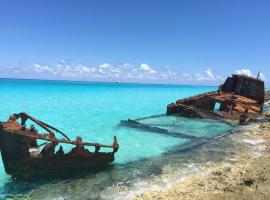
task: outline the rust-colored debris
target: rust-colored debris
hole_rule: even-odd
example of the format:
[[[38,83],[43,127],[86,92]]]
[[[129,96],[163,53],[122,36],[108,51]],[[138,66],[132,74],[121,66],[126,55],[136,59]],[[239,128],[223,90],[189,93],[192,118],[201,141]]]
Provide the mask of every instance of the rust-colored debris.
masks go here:
[[[201,94],[187,98],[178,100],[174,103],[167,105],[167,115],[179,115],[187,117],[196,117],[203,118],[220,119],[239,120],[240,123],[244,123],[246,119],[258,116],[262,112],[263,108],[265,90],[263,81],[259,79],[243,75],[233,75],[227,78],[223,85],[221,85],[217,91],[210,92]]]
[[[7,122],[0,122],[0,146],[3,163],[6,173],[11,175],[12,177],[26,179],[32,179],[38,177],[42,177],[68,175],[72,173],[81,172],[100,168],[111,163],[114,159],[114,155],[118,150],[119,146],[116,137],[114,137],[114,141],[112,145],[105,145],[96,143],[84,142],[80,136],[77,136],[76,141],[71,141],[64,133],[53,127],[32,117],[25,113],[21,113],[19,114],[13,114]],[[25,122],[29,119],[48,132],[45,134],[38,133],[37,129],[32,124],[28,129]],[[61,145],[56,152],[55,150],[57,145],[61,144],[62,143],[76,146],[69,152],[65,154]],[[113,152],[100,152],[100,148],[112,148]],[[84,146],[90,146],[95,148],[95,152],[91,152]],[[38,146],[37,139],[47,141],[44,143]],[[61,134],[64,138],[60,139],[56,139],[56,133]],[[21,123],[17,122],[20,118]]]

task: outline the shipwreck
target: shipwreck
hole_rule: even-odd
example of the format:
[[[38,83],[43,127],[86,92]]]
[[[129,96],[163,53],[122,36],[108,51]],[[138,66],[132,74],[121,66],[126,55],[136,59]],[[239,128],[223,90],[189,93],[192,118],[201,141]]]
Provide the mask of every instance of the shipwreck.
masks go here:
[[[267,97],[265,94],[264,82],[258,78],[244,75],[234,74],[228,77],[222,85],[215,91],[208,92],[178,100],[174,103],[167,105],[167,111],[165,114],[157,115],[135,119],[122,120],[120,124],[123,126],[169,136],[178,137],[194,141],[201,141],[211,139],[212,136],[203,136],[199,134],[192,133],[192,131],[182,131],[183,124],[176,122],[183,120],[183,116],[185,118],[204,119],[209,122],[219,121],[233,127],[238,124],[242,125],[251,122],[263,121],[267,120],[261,114],[263,111],[264,102]],[[232,129],[228,128],[224,133],[217,133],[223,135],[230,133]],[[214,138],[217,135],[213,135]]]
[[[248,119],[255,118],[261,114],[263,110],[264,99],[265,91],[264,85],[264,81],[260,80],[258,75],[257,78],[249,76],[243,75],[234,74],[226,79],[224,83],[220,86],[218,90],[197,95],[188,98],[182,99],[177,100],[176,103],[172,103],[167,106],[167,115],[178,115],[186,117],[190,117],[207,118],[221,120],[237,120],[241,124],[248,120]]]
[[[10,116],[7,122],[0,122],[0,148],[3,162],[6,173],[10,175],[14,178],[23,179],[30,179],[42,177],[56,176],[69,175],[75,173],[87,171],[95,169],[99,169],[110,164],[114,159],[114,154],[118,151],[119,147],[116,137],[114,137],[113,145],[105,145],[96,143],[84,142],[80,136],[77,136],[76,140],[72,141],[67,135],[55,128],[25,113],[20,113],[18,114],[14,114]],[[38,132],[34,125],[27,128],[26,123],[28,119],[47,132],[42,134]],[[63,146],[60,144],[73,145],[74,147],[67,154],[63,150]],[[100,148],[111,148],[113,152],[100,152]],[[95,147],[93,153],[84,147]],[[63,138],[58,140],[56,137],[56,133],[61,134]],[[37,139],[45,141],[43,144],[38,145]],[[60,145],[60,146],[56,152],[56,147]]]

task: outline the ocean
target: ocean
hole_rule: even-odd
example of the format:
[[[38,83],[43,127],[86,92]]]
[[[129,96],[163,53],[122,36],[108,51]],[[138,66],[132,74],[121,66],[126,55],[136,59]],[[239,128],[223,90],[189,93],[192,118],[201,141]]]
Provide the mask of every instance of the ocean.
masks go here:
[[[65,133],[73,140],[79,135],[86,141],[112,145],[113,136],[117,136],[120,146],[119,150],[115,155],[115,160],[112,166],[101,171],[78,175],[67,179],[59,179],[39,180],[30,182],[13,180],[5,172],[1,161],[0,166],[0,198],[23,199],[130,199],[139,194],[146,189],[168,187],[175,182],[185,179],[191,171],[197,170],[199,166],[210,162],[221,161],[228,155],[233,155],[233,143],[213,139],[217,136],[225,134],[237,128],[225,123],[211,120],[191,119],[176,117],[165,117],[167,104],[174,102],[178,99],[204,92],[216,90],[218,87],[202,86],[132,84],[57,81],[0,79],[0,121],[6,121],[12,113],[26,112],[38,119],[52,125]],[[170,130],[167,135],[138,129],[121,125],[121,120],[134,119],[139,119],[146,123]],[[202,138],[203,140],[193,140],[169,134],[171,132],[177,132]],[[226,150],[220,151],[221,145]],[[65,151],[70,150],[66,146]]]

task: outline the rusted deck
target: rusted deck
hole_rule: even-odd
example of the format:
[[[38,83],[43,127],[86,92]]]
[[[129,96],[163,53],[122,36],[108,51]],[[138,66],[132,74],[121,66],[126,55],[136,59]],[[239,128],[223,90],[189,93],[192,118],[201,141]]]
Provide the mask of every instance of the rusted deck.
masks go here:
[[[12,177],[26,179],[31,179],[39,177],[43,177],[69,175],[75,173],[82,173],[82,172],[100,168],[105,166],[114,161],[114,155],[118,150],[119,146],[116,137],[114,137],[114,141],[112,145],[107,145],[96,143],[84,142],[81,137],[77,136],[76,140],[72,141],[62,132],[55,128],[30,116],[24,112],[19,114],[13,114],[7,122],[0,122],[0,147],[3,161],[6,173],[10,174]],[[26,122],[29,118],[30,120],[48,132],[44,134],[38,133],[37,129],[32,124],[28,129],[26,126]],[[61,144],[65,144],[74,146],[69,153],[64,153],[62,145],[60,146],[56,152],[56,147]],[[100,152],[100,148],[109,148],[113,149],[112,152]],[[96,151],[92,152],[85,148],[87,146],[94,147]],[[56,137],[56,133],[60,134],[64,137],[58,140]],[[37,140],[42,140],[46,142],[38,146]],[[18,123],[18,119],[21,119],[21,123]]]
[[[188,98],[182,99],[177,100],[176,103],[172,103],[167,106],[167,115],[179,115],[189,117],[209,118],[214,119],[224,119],[239,120],[239,122],[244,122],[248,118],[256,117],[262,112],[263,108],[265,90],[264,89],[264,83],[262,80],[247,76],[241,75],[232,75],[232,77],[228,77],[223,85],[220,86],[218,90],[197,95]]]

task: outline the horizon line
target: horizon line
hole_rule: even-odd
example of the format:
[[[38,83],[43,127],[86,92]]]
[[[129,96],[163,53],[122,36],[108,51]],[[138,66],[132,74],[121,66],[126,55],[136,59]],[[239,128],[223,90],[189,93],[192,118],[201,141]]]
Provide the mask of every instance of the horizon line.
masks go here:
[[[217,87],[220,85],[208,85],[184,84],[179,84],[161,83],[147,83],[129,82],[119,82],[119,83],[115,81],[116,82],[110,81],[100,81],[82,80],[76,80],[58,79],[48,79],[30,78],[20,78],[4,77],[0,77],[0,81],[1,79],[14,80],[20,80],[25,81],[29,80],[38,81],[53,81],[62,82],[60,81],[68,82],[72,82],[93,83],[106,83],[123,84],[130,84],[147,85],[163,85],[180,86],[198,86],[213,87]]]

